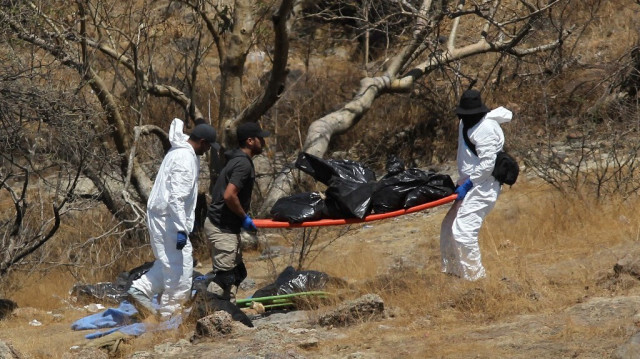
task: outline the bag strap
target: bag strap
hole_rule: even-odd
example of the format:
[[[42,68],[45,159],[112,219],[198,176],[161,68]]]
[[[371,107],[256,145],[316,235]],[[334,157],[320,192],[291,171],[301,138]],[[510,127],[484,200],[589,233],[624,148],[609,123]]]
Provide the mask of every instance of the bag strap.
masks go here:
[[[469,137],[467,133],[467,129],[465,127],[463,122],[463,126],[462,130],[463,134],[463,138],[467,146],[473,153],[477,158],[478,156],[478,155],[475,148],[476,146],[471,142]]]

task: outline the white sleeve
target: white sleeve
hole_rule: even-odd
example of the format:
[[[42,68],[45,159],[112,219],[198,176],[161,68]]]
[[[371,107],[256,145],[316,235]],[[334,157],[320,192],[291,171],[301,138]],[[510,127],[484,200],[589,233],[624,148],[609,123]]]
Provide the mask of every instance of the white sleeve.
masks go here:
[[[474,166],[470,176],[471,181],[475,184],[484,181],[490,177],[494,169],[497,153],[502,150],[504,142],[504,136],[498,123],[494,121],[489,121],[486,125],[478,129],[473,135],[475,141],[477,154],[480,161],[477,165]]]

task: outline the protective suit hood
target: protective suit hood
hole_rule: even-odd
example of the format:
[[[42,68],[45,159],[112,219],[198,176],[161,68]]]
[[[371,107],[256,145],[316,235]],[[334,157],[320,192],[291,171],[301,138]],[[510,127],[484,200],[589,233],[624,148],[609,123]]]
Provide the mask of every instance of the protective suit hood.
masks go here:
[[[187,148],[192,146],[187,142],[189,138],[189,135],[184,134],[183,130],[184,128],[184,122],[178,118],[174,118],[170,126],[169,135],[169,140],[171,144],[172,148]]]
[[[498,107],[485,115],[485,119],[488,119],[493,120],[501,124],[510,122],[512,119],[512,112],[504,107]]]

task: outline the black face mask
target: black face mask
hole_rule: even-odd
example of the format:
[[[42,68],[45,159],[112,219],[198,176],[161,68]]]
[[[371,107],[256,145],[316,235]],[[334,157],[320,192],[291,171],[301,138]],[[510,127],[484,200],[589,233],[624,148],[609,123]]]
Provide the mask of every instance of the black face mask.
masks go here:
[[[464,129],[467,130],[471,128],[477,124],[486,114],[487,113],[479,113],[477,114],[459,114],[458,116],[460,120],[462,120]]]

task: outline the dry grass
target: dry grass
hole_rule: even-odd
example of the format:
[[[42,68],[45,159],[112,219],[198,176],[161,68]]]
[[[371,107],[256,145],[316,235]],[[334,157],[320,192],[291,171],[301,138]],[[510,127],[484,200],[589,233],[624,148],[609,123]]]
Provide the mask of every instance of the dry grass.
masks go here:
[[[320,270],[327,270],[338,277],[350,279],[350,283],[358,289],[353,295],[365,292],[373,292],[381,294],[389,306],[398,308],[407,315],[405,321],[417,316],[431,316],[443,324],[457,321],[463,318],[479,322],[492,321],[516,314],[554,311],[576,302],[581,297],[606,293],[595,284],[602,271],[610,271],[621,254],[606,249],[637,240],[638,225],[622,224],[624,213],[635,213],[637,204],[612,202],[599,205],[561,196],[544,185],[522,183],[515,189],[505,191],[496,208],[489,216],[480,234],[483,259],[490,277],[476,283],[461,281],[439,273],[438,225],[444,213],[439,213],[422,225],[418,219],[403,224],[413,229],[415,233],[407,233],[390,223],[378,224],[380,234],[371,229],[363,230],[339,243],[318,264]],[[414,257],[415,267],[393,265],[402,255]]]

